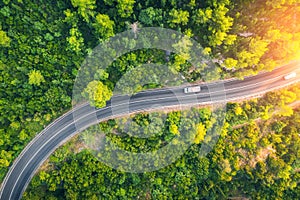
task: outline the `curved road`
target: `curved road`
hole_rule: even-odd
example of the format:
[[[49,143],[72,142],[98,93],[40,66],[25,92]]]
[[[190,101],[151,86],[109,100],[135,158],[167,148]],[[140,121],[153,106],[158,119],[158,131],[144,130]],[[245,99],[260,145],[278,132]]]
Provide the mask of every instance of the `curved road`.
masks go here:
[[[81,105],[68,112],[50,124],[29,143],[14,162],[10,168],[1,186],[0,195],[0,200],[13,200],[20,199],[28,184],[36,171],[43,162],[61,145],[74,135],[88,127],[99,122],[124,114],[132,113],[150,109],[154,106],[164,107],[180,105],[203,104],[210,104],[220,102],[226,102],[256,96],[272,90],[277,89],[296,82],[300,80],[300,62],[294,62],[278,68],[271,72],[263,73],[256,76],[247,77],[243,80],[227,80],[222,82],[203,84],[201,92],[194,94],[183,94],[183,87],[166,88],[141,92],[131,97],[123,96],[115,96],[107,104],[106,108],[95,109],[86,104]],[[293,71],[297,72],[297,77],[284,81],[283,76],[288,74]]]

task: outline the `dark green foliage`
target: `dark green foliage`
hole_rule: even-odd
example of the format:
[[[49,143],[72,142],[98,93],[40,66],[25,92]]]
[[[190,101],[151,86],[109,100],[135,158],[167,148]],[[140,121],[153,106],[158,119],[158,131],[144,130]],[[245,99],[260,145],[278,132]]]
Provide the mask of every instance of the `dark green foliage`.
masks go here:
[[[299,6],[296,1],[268,0],[264,1],[258,0],[239,1],[231,0],[178,0],[70,0],[66,1],[26,0],[11,1],[5,0],[0,2],[0,179],[3,179],[8,168],[27,143],[49,123],[71,107],[72,89],[77,72],[86,55],[101,41],[106,40],[118,33],[134,27],[155,26],[170,28],[180,31],[198,41],[203,47],[203,53],[212,56],[217,67],[214,71],[193,66],[185,60],[194,52],[186,51],[183,57],[172,53],[167,57],[165,51],[154,49],[143,49],[131,52],[119,57],[105,70],[97,70],[93,78],[102,83],[106,91],[100,105],[104,105],[115,85],[125,73],[146,63],[166,64],[175,74],[180,72],[190,81],[219,79],[219,73],[223,78],[234,76],[240,78],[246,75],[253,75],[263,70],[271,70],[277,65],[297,58],[300,47],[300,27],[298,22]],[[170,112],[163,127],[159,114],[138,114],[133,119],[134,124],[130,130],[112,120],[100,124],[99,128],[127,151],[143,152],[160,148],[181,132],[179,126],[181,121],[189,131],[201,123],[202,131],[211,128],[221,132],[221,137],[212,152],[205,158],[199,157],[199,150],[204,143],[195,144],[178,160],[170,166],[155,172],[140,174],[123,173],[113,170],[99,162],[87,150],[74,155],[65,145],[51,157],[50,162],[55,167],[51,170],[43,171],[33,179],[31,187],[26,194],[25,199],[118,199],[225,199],[243,196],[255,199],[299,199],[300,144],[299,137],[299,110],[293,111],[289,104],[300,97],[299,85],[287,90],[269,93],[258,101],[248,101],[242,104],[228,103],[225,127],[212,126],[216,121],[211,118],[211,111],[207,109],[193,110],[193,115],[202,117],[180,121],[183,112]],[[143,89],[163,87],[155,82],[139,86],[139,79],[131,80],[137,86],[136,91]],[[141,126],[144,130],[144,134],[151,135],[149,139],[139,139],[132,137]],[[123,43],[128,47],[136,45],[128,40]],[[176,44],[179,49],[181,43],[185,47],[186,39]]]
[[[199,153],[202,143],[192,145],[180,159],[168,166],[154,172],[138,174],[125,173],[111,169],[100,162],[88,151],[84,150],[77,154],[73,154],[66,150],[67,154],[64,161],[54,161],[57,154],[52,156],[52,163],[58,168],[40,173],[35,179],[36,183],[32,183],[30,189],[26,192],[26,200],[42,194],[35,193],[44,189],[43,197],[52,196],[70,199],[75,198],[116,198],[177,199],[226,199],[230,197],[267,198],[290,198],[297,197],[299,188],[299,170],[300,164],[297,159],[300,155],[299,126],[300,113],[297,109],[292,116],[283,118],[275,115],[260,123],[242,123],[259,116],[248,115],[248,110],[265,106],[262,102],[267,101],[269,94],[258,101],[249,101],[242,104],[228,104],[228,115],[232,116],[222,129],[222,133],[216,145],[207,157],[201,157]],[[141,138],[131,137],[135,130],[126,128],[126,122],[130,118],[114,120],[109,120],[91,128],[82,134],[83,138],[100,129],[116,144],[123,149],[133,152],[143,152],[152,151],[159,148],[174,136],[168,127],[179,124],[186,112],[170,112],[166,118],[166,123],[155,129],[150,138]],[[132,121],[139,125],[134,127],[143,129],[146,134],[147,125],[163,115],[159,113],[150,114],[138,114],[132,117]],[[191,110],[194,114],[199,113],[197,121],[191,114],[191,123],[202,123],[207,126],[214,121],[211,117],[211,111],[206,108]],[[239,117],[243,112],[246,119],[237,121],[234,116]],[[237,116],[235,108],[241,108]],[[279,118],[283,122],[276,122]],[[239,128],[236,124],[243,124]],[[282,95],[287,92],[283,90]]]

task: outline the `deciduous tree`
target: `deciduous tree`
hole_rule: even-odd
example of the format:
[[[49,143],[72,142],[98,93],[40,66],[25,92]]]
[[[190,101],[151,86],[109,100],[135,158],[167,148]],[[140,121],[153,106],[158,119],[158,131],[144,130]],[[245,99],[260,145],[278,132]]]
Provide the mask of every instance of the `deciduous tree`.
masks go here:
[[[97,36],[101,38],[102,39],[106,39],[114,35],[114,22],[111,20],[110,20],[109,16],[105,14],[102,14],[98,13],[95,19],[95,23],[93,23],[93,27],[97,30],[96,31]]]
[[[177,26],[178,25],[187,25],[187,24],[189,20],[189,13],[188,11],[172,9],[169,13],[170,20],[169,18],[168,22],[171,28],[173,28]]]
[[[38,70],[31,70],[29,74],[28,73],[29,79],[29,84],[33,85],[37,85],[38,87],[41,83],[45,82],[44,78],[40,71]]]
[[[4,31],[0,29],[0,45],[6,47],[8,47],[10,44],[11,39],[7,36],[6,32],[4,32]]]
[[[93,18],[94,14],[94,10],[96,7],[96,0],[71,0],[72,5],[76,8],[78,8],[78,13],[83,17],[86,22],[88,22],[90,21],[89,17],[92,16]]]
[[[87,98],[90,102],[92,106],[95,106],[100,108],[105,106],[106,105],[106,101],[110,99],[112,95],[112,91],[105,85],[100,81],[93,81],[89,83],[82,93],[83,97]]]

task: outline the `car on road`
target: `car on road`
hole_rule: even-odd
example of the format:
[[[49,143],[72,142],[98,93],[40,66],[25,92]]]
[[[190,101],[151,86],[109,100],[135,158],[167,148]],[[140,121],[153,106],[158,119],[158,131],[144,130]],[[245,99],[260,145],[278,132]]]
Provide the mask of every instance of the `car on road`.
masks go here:
[[[293,72],[289,74],[284,76],[283,78],[286,80],[293,78],[297,77],[296,76],[296,74],[297,73]]]
[[[201,91],[201,87],[199,86],[190,86],[192,87],[188,87],[184,88],[184,93],[191,93],[200,92]]]

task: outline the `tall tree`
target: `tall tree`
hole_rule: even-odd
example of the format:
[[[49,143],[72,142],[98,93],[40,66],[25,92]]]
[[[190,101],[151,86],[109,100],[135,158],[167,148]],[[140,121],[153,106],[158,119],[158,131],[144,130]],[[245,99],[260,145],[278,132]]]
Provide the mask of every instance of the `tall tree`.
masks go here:
[[[29,84],[33,85],[37,85],[38,86],[43,82],[45,82],[44,78],[40,71],[38,70],[31,70],[29,74],[28,73],[29,79]]]
[[[111,20],[110,19],[108,15],[98,13],[95,19],[95,23],[93,23],[93,26],[96,30],[96,34],[102,39],[106,39],[114,35],[114,31],[113,30],[114,26],[114,22]]]
[[[169,13],[170,20],[168,20],[169,25],[173,28],[177,26],[178,25],[187,25],[187,24],[189,20],[189,13],[188,11],[172,9]]]
[[[100,107],[104,107],[106,105],[106,101],[107,101],[110,99],[112,95],[112,91],[105,85],[100,81],[95,81],[97,80],[90,82],[84,90],[82,94],[83,96],[89,100],[92,106]]]
[[[7,36],[6,32],[4,32],[4,31],[0,29],[0,46],[8,47],[10,44],[11,39]]]
[[[70,36],[67,39],[68,43],[69,41],[69,47],[67,47],[71,50],[77,52],[75,53],[79,53],[81,51],[84,44],[84,40],[81,33],[76,26],[72,28],[71,27],[69,34],[70,32]]]
[[[90,20],[90,16],[94,17],[94,10],[96,7],[96,0],[71,0],[72,5],[77,8],[78,8],[78,13],[83,17],[86,22],[89,22]]]
[[[132,16],[133,11],[134,3],[135,5],[135,0],[116,0],[117,2],[117,7],[118,13],[122,18],[126,18],[130,16],[131,14]]]

